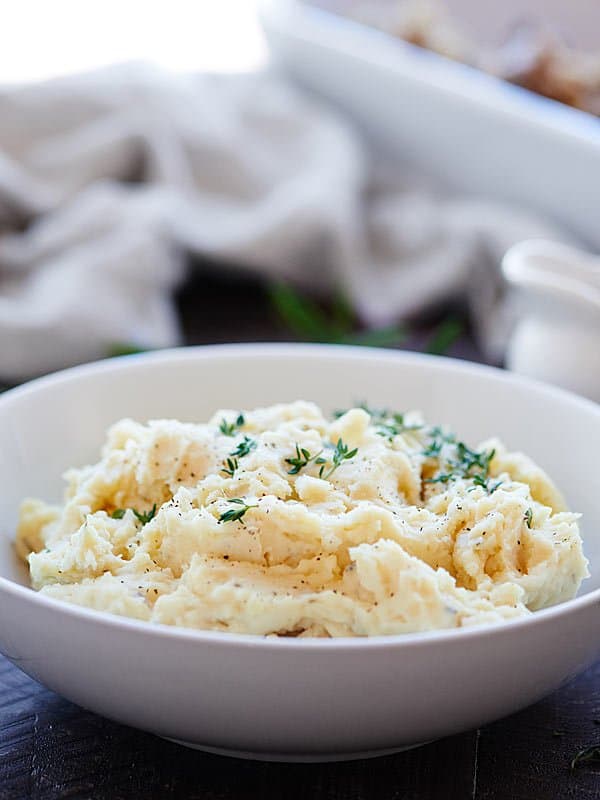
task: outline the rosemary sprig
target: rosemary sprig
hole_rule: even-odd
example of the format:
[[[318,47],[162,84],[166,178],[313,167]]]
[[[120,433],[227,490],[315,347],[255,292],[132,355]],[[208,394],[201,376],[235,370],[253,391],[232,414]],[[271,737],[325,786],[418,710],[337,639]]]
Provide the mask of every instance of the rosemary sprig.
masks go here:
[[[129,509],[134,513],[139,522],[140,522],[144,525],[151,521],[156,516],[157,510],[157,504],[155,503],[149,511],[141,512],[134,508]],[[114,519],[122,519],[125,515],[126,509],[120,508],[114,510],[110,516]]]
[[[227,458],[224,459],[221,471],[232,478],[239,467],[239,463],[238,459],[249,454],[249,452],[257,447],[257,442],[246,435],[244,435],[243,439],[239,442],[235,449],[230,452]],[[235,425],[244,424],[244,416],[240,414],[236,421]]]
[[[358,453],[358,448],[355,448],[349,451],[349,446],[343,442],[343,441],[340,437],[335,446],[331,461],[331,466],[326,470],[327,460],[324,459],[319,471],[319,477],[323,479],[328,479],[333,473],[342,463],[343,461],[352,459]]]
[[[228,510],[221,514],[218,520],[219,523],[237,521],[241,520],[248,510],[252,508],[256,508],[257,504],[246,504],[244,500],[240,498],[234,498],[227,501],[238,506]]]
[[[245,424],[245,420],[244,416],[241,412],[234,422],[229,422],[224,418],[220,422],[219,429],[224,435],[229,436],[234,436],[237,430],[241,428]]]
[[[494,493],[499,487],[503,483],[502,479],[495,482],[490,482],[490,479],[483,474],[475,474],[473,477],[473,489],[478,486],[484,489],[490,495]],[[469,475],[464,477],[470,477]]]

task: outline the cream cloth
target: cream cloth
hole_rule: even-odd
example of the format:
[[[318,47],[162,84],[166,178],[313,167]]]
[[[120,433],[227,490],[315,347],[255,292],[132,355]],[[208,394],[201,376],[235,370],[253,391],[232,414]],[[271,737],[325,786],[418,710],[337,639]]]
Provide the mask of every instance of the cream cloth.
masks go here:
[[[555,230],[529,214],[487,203],[446,196],[424,181],[377,168],[355,128],[346,120],[267,73],[243,76],[173,75],[142,65],[126,65],[24,87],[0,90],[0,377],[16,379],[103,356],[115,341],[157,348],[178,343],[180,334],[170,292],[181,279],[186,253],[202,254],[268,276],[284,278],[316,290],[343,287],[365,321],[373,325],[399,319],[449,295],[467,291],[483,341],[496,353],[504,342],[498,309],[497,265],[503,252],[518,239],[556,236]]]

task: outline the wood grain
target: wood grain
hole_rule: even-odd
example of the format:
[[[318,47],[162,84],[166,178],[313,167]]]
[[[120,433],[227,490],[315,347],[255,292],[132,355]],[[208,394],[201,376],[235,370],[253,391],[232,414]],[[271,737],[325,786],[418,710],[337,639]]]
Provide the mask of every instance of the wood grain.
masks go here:
[[[585,744],[600,740],[600,725],[593,721],[600,717],[600,663],[555,694],[527,710],[475,732],[452,737],[406,753],[365,761],[318,765],[275,764],[234,760],[193,751],[105,720],[71,704],[38,685],[0,657],[0,800],[58,800],[64,798],[116,800],[185,798],[189,800],[224,800],[228,798],[271,800],[393,800],[549,800],[594,800],[600,796],[600,769],[590,767],[572,772],[568,766],[574,753]]]

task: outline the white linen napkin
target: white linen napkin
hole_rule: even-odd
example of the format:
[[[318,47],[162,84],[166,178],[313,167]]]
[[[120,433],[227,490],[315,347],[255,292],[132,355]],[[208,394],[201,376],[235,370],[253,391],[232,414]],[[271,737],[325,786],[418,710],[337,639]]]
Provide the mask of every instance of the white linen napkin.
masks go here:
[[[145,65],[124,65],[40,84],[0,90],[0,377],[14,380],[103,356],[115,341],[160,348],[179,342],[179,331],[170,292],[182,277],[185,254],[199,254],[321,291],[342,287],[366,323],[379,324],[402,318],[454,293],[467,292],[483,342],[496,354],[503,345],[497,265],[504,251],[517,240],[532,237],[556,238],[559,232],[533,215],[481,201],[447,196],[424,180],[404,175],[388,165],[380,166],[349,122],[269,73],[239,76],[173,75]]]

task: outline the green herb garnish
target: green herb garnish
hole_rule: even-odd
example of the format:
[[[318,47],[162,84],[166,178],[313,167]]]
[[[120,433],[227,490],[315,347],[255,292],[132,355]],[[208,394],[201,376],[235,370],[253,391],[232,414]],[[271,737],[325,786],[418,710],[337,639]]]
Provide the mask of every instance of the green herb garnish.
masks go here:
[[[224,435],[229,436],[234,436],[237,430],[241,428],[245,424],[245,420],[244,416],[241,412],[234,422],[230,423],[224,418],[220,422],[219,429]]]
[[[423,455],[428,458],[438,458],[440,454],[443,442],[441,439],[433,439],[430,443],[423,451]]]
[[[531,508],[528,508],[524,514],[524,518],[528,528],[532,529],[533,512]]]
[[[224,465],[220,471],[232,477],[239,466],[238,458],[248,455],[250,451],[256,448],[258,442],[245,435],[242,440],[223,462]],[[240,414],[237,419],[234,428],[244,424],[244,417]],[[223,420],[221,424],[222,431],[224,423],[229,431],[230,426]],[[226,435],[232,435],[227,433]]]
[[[457,476],[453,473],[439,473],[436,477],[427,479],[424,481],[427,483],[447,483],[451,481],[451,480],[455,480]]]
[[[578,751],[571,761],[570,766],[571,770],[574,770],[584,764],[596,763],[600,763],[600,745],[599,744],[589,746]]]
[[[233,451],[228,455],[239,458],[248,455],[251,451],[257,447],[257,442],[246,435],[245,435],[242,440]]]
[[[150,522],[155,516],[157,511],[157,506],[155,502],[150,510],[144,512],[140,512],[135,509],[131,509],[138,520],[144,525]]]
[[[464,443],[456,440],[452,434],[447,434],[439,427],[430,429],[429,434],[432,439],[423,451],[423,455],[428,458],[437,459],[443,467],[436,476],[425,479],[425,483],[447,483],[459,479],[472,480],[473,484],[469,492],[480,486],[490,494],[497,490],[503,481],[490,482],[489,470],[491,462],[495,454],[495,450],[485,451],[476,451],[471,449]],[[443,457],[449,448],[451,452],[451,457]]]
[[[464,322],[453,315],[451,315],[442,320],[435,330],[432,333],[425,347],[425,352],[434,355],[444,355],[462,334],[464,330]]]
[[[151,521],[156,516],[157,510],[156,502],[149,511],[144,512],[140,512],[134,508],[130,508],[130,509],[139,521],[144,525]],[[126,509],[119,508],[114,510],[110,516],[114,519],[123,519],[126,513]]]
[[[347,444],[346,445],[340,437],[335,446],[331,461],[331,467],[326,470],[327,460],[324,459],[319,471],[319,477],[323,479],[328,479],[341,464],[343,461],[352,459],[358,453],[358,447],[350,451]]]
[[[423,426],[419,424],[408,425],[404,419],[404,414],[396,412],[383,408],[379,409],[368,406],[365,402],[360,402],[355,407],[363,410],[371,416],[373,426],[375,427],[378,434],[386,438],[391,442],[394,436],[411,431],[420,430]],[[350,409],[338,409],[333,412],[333,417],[337,419],[345,414]]]
[[[488,487],[487,480],[488,479],[481,474],[476,474],[473,478],[473,485],[477,487],[478,486],[487,490]]]
[[[389,417],[383,417],[380,421],[375,423],[377,434],[386,438],[391,442],[394,437],[406,432],[422,429],[422,425],[407,425],[404,421],[404,415],[399,413],[394,413]]]
[[[219,523],[237,521],[243,518],[243,517],[249,509],[258,507],[255,505],[247,505],[244,500],[240,498],[234,498],[227,501],[239,507],[230,509],[221,514],[218,520]]]
[[[107,357],[115,357],[140,353],[147,352],[149,348],[141,346],[137,344],[128,342],[115,342],[109,346]]]
[[[279,319],[299,340],[332,343],[340,343],[371,346],[388,346],[400,344],[406,336],[404,329],[398,325],[369,330],[356,330],[358,323],[355,312],[343,295],[335,296],[327,312],[318,304],[286,283],[277,282],[272,284],[269,291],[271,304]]]
[[[327,461],[321,455],[322,451],[313,456],[307,449],[299,447],[298,443],[296,443],[295,448],[296,452],[296,456],[291,458],[286,458],[285,462],[291,465],[292,469],[288,470],[288,475],[296,475],[305,467],[310,463],[314,461],[317,464],[323,464]]]
[[[225,466],[220,470],[231,477],[233,477],[235,472],[238,468],[238,460],[235,458],[227,458],[224,462]]]

